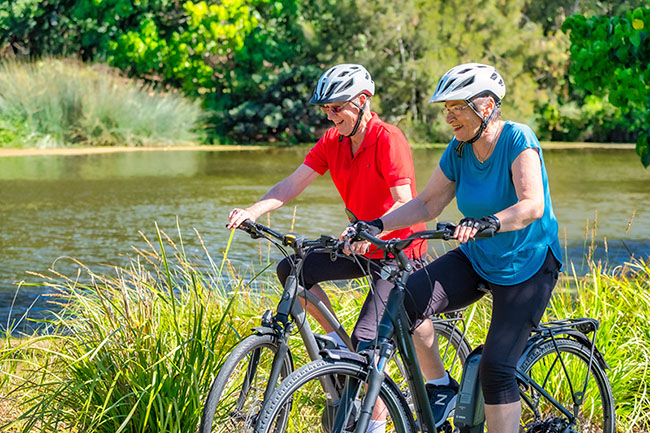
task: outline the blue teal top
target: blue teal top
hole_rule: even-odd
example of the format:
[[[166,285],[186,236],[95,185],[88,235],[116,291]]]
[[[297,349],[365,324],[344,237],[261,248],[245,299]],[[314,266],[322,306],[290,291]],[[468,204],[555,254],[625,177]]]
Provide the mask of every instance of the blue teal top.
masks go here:
[[[535,148],[540,156],[544,194],[544,213],[542,217],[520,230],[505,232],[499,232],[492,238],[479,239],[461,245],[461,251],[468,257],[477,273],[488,281],[500,285],[514,285],[525,281],[534,275],[542,266],[549,248],[557,260],[562,263],[561,250],[558,238],[558,224],[553,211],[548,182],[547,174],[539,141],[529,126],[507,120],[490,157],[482,165],[476,158],[470,146],[466,145],[461,157],[457,156],[455,149],[458,142],[454,137],[443,154],[439,164],[445,176],[455,183],[455,192],[458,208],[465,217],[479,218],[494,214],[515,204],[518,200],[512,178],[512,165],[517,156],[527,148]]]

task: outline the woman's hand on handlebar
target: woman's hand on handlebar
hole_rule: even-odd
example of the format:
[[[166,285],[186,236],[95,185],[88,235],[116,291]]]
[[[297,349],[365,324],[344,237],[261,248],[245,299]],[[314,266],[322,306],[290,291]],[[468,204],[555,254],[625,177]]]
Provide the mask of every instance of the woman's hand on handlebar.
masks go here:
[[[251,214],[251,212],[246,209],[234,208],[229,214],[228,218],[228,222],[226,226],[227,229],[234,229],[238,227],[246,220],[256,221],[256,217]]]
[[[499,220],[493,216],[489,216],[478,219],[469,217],[462,219],[456,227],[454,237],[461,243],[465,243],[474,239],[476,235],[482,232],[490,232],[493,234],[497,232],[500,227]]]

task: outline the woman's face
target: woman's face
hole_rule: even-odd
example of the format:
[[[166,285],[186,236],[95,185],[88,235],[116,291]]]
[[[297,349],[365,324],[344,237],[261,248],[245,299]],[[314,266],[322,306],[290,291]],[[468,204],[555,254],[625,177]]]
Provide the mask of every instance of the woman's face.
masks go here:
[[[442,112],[446,114],[446,122],[452,126],[457,140],[462,141],[468,141],[477,133],[482,121],[473,110],[469,107],[465,101],[459,100],[452,100],[450,101],[446,101]]]

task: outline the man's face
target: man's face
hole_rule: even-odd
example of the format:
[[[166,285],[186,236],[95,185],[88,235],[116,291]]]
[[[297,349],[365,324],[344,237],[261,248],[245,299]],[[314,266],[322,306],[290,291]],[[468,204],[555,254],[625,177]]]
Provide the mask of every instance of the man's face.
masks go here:
[[[360,110],[355,104],[359,106],[363,106],[366,96],[362,94],[348,101],[334,103],[321,106],[321,111],[327,114],[327,118],[334,123],[339,133],[345,136],[349,135],[352,131],[357,120]]]

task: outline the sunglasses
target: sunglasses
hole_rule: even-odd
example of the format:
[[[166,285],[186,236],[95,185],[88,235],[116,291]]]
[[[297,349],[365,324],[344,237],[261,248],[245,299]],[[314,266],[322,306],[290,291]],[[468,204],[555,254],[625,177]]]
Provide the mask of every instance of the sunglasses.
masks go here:
[[[344,104],[336,106],[330,106],[324,105],[320,106],[321,112],[326,113],[331,112],[336,114],[341,112],[351,101],[348,101],[344,103]]]

